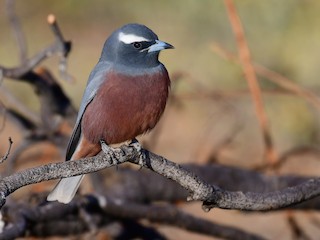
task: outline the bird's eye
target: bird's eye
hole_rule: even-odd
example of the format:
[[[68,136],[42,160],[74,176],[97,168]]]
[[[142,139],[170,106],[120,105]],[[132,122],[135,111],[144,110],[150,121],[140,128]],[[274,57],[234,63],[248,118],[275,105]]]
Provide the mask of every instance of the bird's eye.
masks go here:
[[[133,45],[136,49],[140,49],[142,46],[143,45],[139,42],[134,42]]]

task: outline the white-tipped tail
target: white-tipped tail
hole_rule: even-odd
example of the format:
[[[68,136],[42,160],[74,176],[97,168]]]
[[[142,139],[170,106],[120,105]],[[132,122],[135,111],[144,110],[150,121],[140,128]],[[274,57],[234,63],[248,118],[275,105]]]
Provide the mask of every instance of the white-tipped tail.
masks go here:
[[[60,180],[56,186],[48,196],[46,201],[56,201],[67,204],[68,203],[72,200],[76,193],[84,176],[85,175],[79,175],[81,176],[76,176],[68,178],[64,178]]]

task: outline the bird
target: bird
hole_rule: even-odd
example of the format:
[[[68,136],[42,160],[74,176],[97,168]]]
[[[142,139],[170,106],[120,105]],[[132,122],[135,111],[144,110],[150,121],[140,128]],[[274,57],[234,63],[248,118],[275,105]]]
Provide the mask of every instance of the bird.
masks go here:
[[[83,95],[77,118],[67,149],[65,161],[76,160],[97,155],[102,149],[101,143],[115,144],[133,140],[138,136],[147,132],[154,128],[164,111],[168,97],[171,83],[167,69],[159,60],[159,54],[161,50],[175,48],[170,44],[159,40],[158,36],[147,26],[136,23],[130,23],[119,28],[110,35],[105,42],[98,62],[90,74]],[[84,175],[61,179],[47,197],[47,201],[56,201],[67,204],[73,199]]]

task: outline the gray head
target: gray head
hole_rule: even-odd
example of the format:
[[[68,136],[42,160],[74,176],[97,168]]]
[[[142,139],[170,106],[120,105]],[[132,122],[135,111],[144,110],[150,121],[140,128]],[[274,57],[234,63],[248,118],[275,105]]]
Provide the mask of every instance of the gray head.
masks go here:
[[[173,46],[167,43],[160,41],[155,33],[144,25],[136,24],[127,24],[113,32],[111,36],[107,39],[104,45],[101,56],[100,61],[107,61],[113,64],[117,65],[121,65],[125,67],[142,68],[147,68],[154,67],[160,64],[158,58],[160,50],[166,49],[173,48]]]

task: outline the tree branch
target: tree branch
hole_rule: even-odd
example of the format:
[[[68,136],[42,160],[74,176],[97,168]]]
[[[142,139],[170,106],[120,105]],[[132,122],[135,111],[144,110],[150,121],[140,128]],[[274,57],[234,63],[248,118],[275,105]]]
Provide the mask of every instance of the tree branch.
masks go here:
[[[5,203],[6,197],[13,192],[18,189],[24,186],[49,180],[69,177],[93,172],[125,162],[134,157],[138,154],[132,147],[125,146],[121,146],[120,150],[120,154],[115,154],[111,151],[107,154],[101,154],[95,157],[88,158],[82,159],[78,161],[70,161],[58,163],[53,163],[41,166],[28,169],[22,171],[6,177],[0,180],[0,209]]]
[[[189,231],[225,239],[242,240],[257,240],[262,238],[253,234],[247,233],[239,229],[225,226],[213,223],[210,221],[195,217],[187,213],[186,213],[171,205],[156,205],[146,206],[146,205],[123,201],[118,201],[110,199],[102,199],[106,202],[105,206],[101,206],[105,212],[109,215],[113,215],[118,217],[122,215],[124,218],[143,219],[147,219],[152,222],[157,223],[161,223],[185,229]]]
[[[4,213],[5,217],[10,219],[11,227],[7,227],[0,235],[0,239],[11,239],[25,236],[28,230],[29,236],[38,237],[47,237],[52,235],[59,236],[88,232],[90,225],[96,228],[101,228],[118,220],[124,226],[128,221],[131,225],[142,219],[145,219],[152,223],[174,226],[193,232],[226,239],[239,240],[261,240],[262,238],[233,227],[229,227],[214,223],[191,215],[180,210],[176,207],[171,205],[156,204],[152,205],[135,203],[130,201],[120,201],[116,198],[105,196],[97,196],[89,195],[76,198],[68,205],[52,202],[45,204],[41,203],[42,199],[39,198],[40,203],[34,207],[23,204],[10,204],[5,207]],[[139,229],[129,229],[125,226],[122,227],[126,228],[121,231],[121,235],[134,235],[142,238],[141,225]],[[83,212],[86,214],[90,221],[89,223],[78,216]],[[146,240],[151,238],[150,231]],[[54,229],[51,225],[55,225]],[[153,235],[157,234],[154,231]]]
[[[188,191],[175,182],[168,179],[147,169],[142,169],[138,171],[129,166],[125,167],[119,167],[117,171],[113,169],[106,169],[89,175],[91,183],[94,187],[94,193],[103,195],[107,192],[109,196],[127,201],[139,203],[160,202],[158,201],[174,203],[184,201],[188,198]],[[229,191],[258,192],[256,193],[267,192],[271,192],[301,184],[309,180],[312,177],[293,176],[289,175],[279,176],[273,175],[269,176],[250,170],[216,164],[197,165],[193,164],[185,164],[181,166],[191,172],[199,176],[201,176],[202,180],[209,184],[213,184]],[[315,198],[294,206],[290,206],[290,209],[308,210],[320,210],[320,198]]]
[[[169,161],[162,157],[148,151],[149,159],[150,161],[142,165],[162,175],[179,183],[179,184],[191,193],[187,200],[194,200],[203,201],[203,210],[208,211],[214,207],[226,209],[232,209],[256,211],[262,211],[283,208],[312,198],[320,195],[320,179],[311,179],[303,183],[293,187],[289,187],[283,190],[265,193],[257,193],[249,192],[245,193],[240,191],[234,192],[223,190],[214,185],[211,185],[206,183],[192,173],[182,168],[178,165]]]
[[[138,156],[137,150],[131,146],[122,145],[116,153],[111,150],[106,154],[101,154],[95,157],[87,158],[76,161],[71,161],[59,163],[54,163],[29,169],[23,171],[4,178],[0,182],[0,207],[4,204],[7,196],[19,188],[26,185],[59,178],[85,174],[123,163],[128,161],[150,169],[155,172],[167,178],[175,181],[184,188],[189,191],[190,195],[186,200],[195,200],[203,202],[203,210],[208,211],[214,207],[229,209],[264,211],[282,208],[305,201],[320,195],[320,179],[311,179],[305,182],[295,186],[272,192],[263,193],[247,192],[246,193],[238,191],[236,192],[224,190],[214,185],[208,184],[202,180],[193,173],[181,167],[181,166],[151,152],[143,150],[147,158],[143,162]]]

